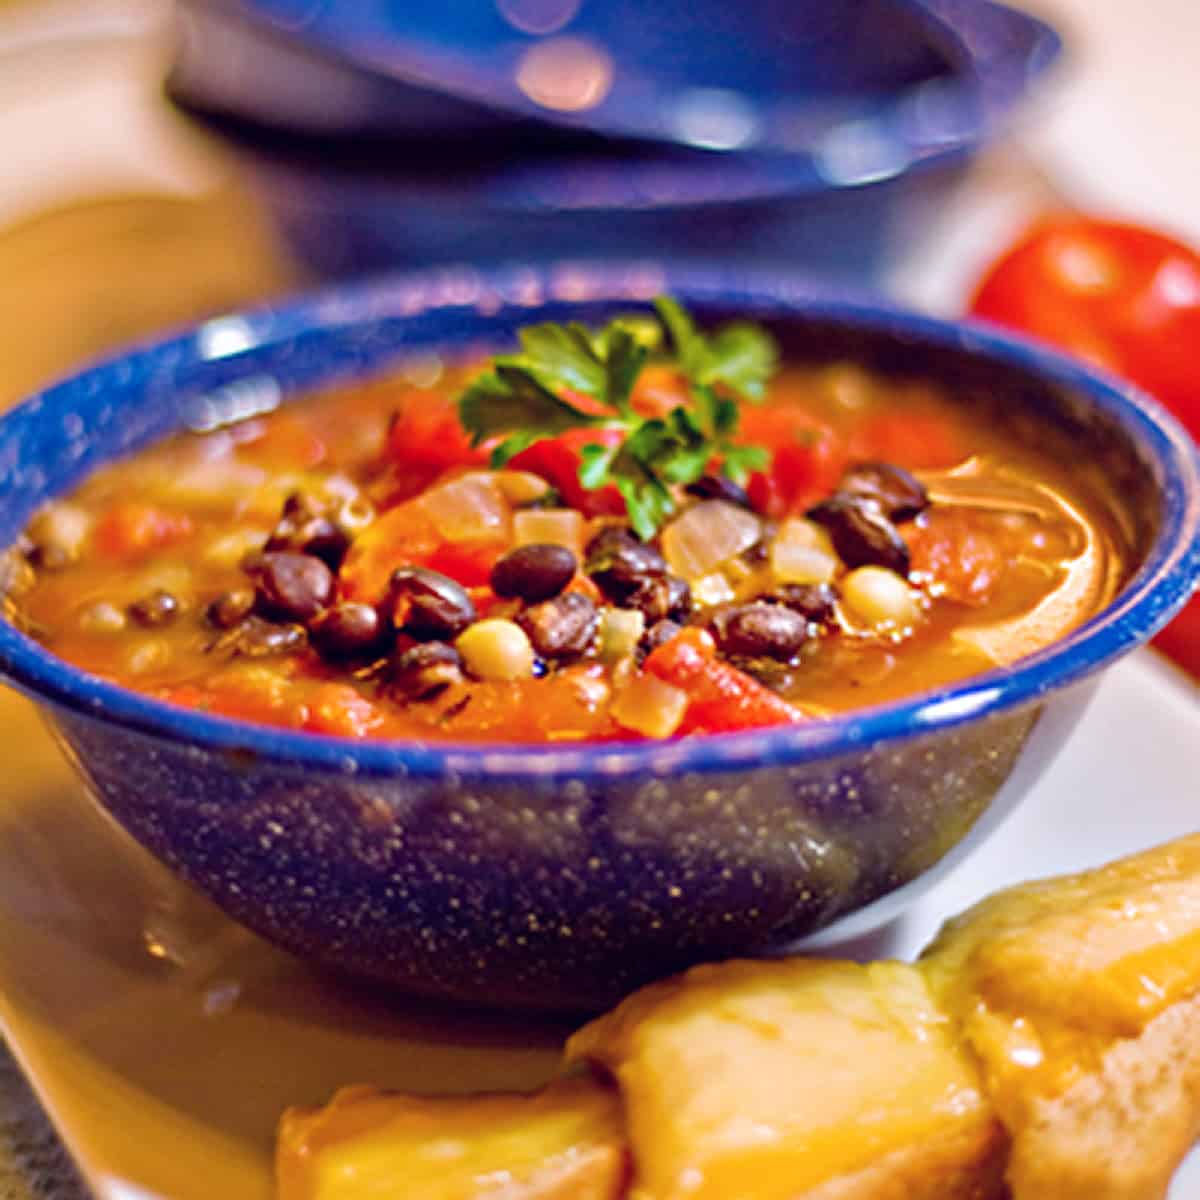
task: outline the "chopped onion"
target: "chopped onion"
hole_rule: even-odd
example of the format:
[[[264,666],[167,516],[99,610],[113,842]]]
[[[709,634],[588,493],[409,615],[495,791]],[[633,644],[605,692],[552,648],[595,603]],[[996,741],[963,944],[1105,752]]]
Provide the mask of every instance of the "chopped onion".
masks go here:
[[[722,572],[718,571],[693,581],[691,585],[693,601],[703,607],[709,607],[729,602],[735,598],[736,593],[728,578]]]
[[[601,657],[607,662],[614,663],[633,655],[645,630],[645,617],[641,611],[608,607],[601,611],[600,632]]]
[[[514,538],[517,545],[538,544],[551,544],[564,546],[579,557],[582,551],[584,527],[583,515],[571,508],[518,511],[514,518]]]
[[[442,537],[449,541],[487,541],[508,540],[511,530],[511,508],[490,472],[472,472],[454,478],[429,490],[419,502]]]
[[[662,536],[663,553],[673,571],[690,582],[711,574],[722,564],[748,549],[760,540],[762,527],[758,517],[740,506],[721,500],[707,500],[692,506],[664,529]]]
[[[503,495],[511,504],[518,505],[531,503],[544,497],[550,489],[549,483],[541,476],[528,472],[513,470],[500,470],[492,473],[492,477]]]
[[[643,675],[631,681],[616,698],[610,710],[614,720],[623,727],[655,738],[668,737],[676,731],[683,720],[689,701],[685,692],[652,676]]]
[[[793,518],[784,522],[771,546],[770,559],[772,573],[778,583],[823,583],[832,579],[840,564],[827,530],[807,519]]]

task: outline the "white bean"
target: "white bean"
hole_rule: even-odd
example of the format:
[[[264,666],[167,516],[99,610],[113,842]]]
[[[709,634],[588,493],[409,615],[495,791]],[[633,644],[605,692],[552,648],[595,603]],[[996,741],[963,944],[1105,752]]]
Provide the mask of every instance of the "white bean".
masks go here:
[[[864,566],[848,573],[840,583],[842,603],[849,616],[876,633],[903,633],[911,629],[920,618],[920,609],[917,594],[902,577],[889,569],[877,566]]]
[[[505,681],[528,677],[532,673],[534,658],[532,646],[525,632],[514,622],[499,618],[490,618],[475,623],[460,635],[455,644],[471,674],[482,680]]]

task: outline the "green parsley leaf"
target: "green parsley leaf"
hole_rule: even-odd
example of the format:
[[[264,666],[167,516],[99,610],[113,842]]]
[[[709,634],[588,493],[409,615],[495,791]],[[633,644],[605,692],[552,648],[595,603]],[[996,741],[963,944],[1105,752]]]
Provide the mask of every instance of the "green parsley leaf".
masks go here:
[[[761,401],[778,360],[775,344],[767,332],[746,322],[725,326],[710,337],[698,330],[687,311],[669,296],[654,301],[658,321],[646,314],[620,315],[595,333],[582,324],[543,323],[520,330],[521,352],[495,358],[491,369],[475,379],[459,398],[459,418],[476,445],[499,437],[492,454],[493,465],[502,465],[535,442],[575,429],[611,429],[623,434],[618,444],[588,444],[581,449],[579,480],[590,491],[614,484],[623,498],[634,530],[646,540],[676,511],[675,488],[694,482],[717,460],[725,474],[739,482],[769,461],[765,450],[736,443],[741,400]],[[666,362],[688,382],[690,404],[681,404],[662,417],[644,418],[633,410],[631,399],[639,375],[649,361]],[[593,401],[597,411],[585,411],[561,396],[564,392]]]
[[[549,322],[523,328],[519,333],[523,354],[503,360],[532,373],[541,383],[550,388],[565,388],[603,401],[606,391],[606,374],[604,362],[596,351],[590,331],[580,323],[561,325]]]
[[[540,382],[531,372],[508,361],[496,360],[491,371],[485,372],[473,381],[458,400],[459,421],[471,435],[472,445],[477,446],[495,436],[509,434],[501,448],[519,443],[501,459],[505,461],[537,440],[556,436],[571,429],[586,428],[604,424],[604,419],[585,413],[562,400]]]

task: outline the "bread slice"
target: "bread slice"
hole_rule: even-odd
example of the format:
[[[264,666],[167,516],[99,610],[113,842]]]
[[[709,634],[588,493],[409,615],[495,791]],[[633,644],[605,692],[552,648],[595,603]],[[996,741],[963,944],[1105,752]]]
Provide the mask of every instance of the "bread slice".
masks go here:
[[[795,960],[707,965],[636,993],[611,1013],[585,1027],[568,1042],[568,1061],[587,1061],[612,1073],[622,1093],[635,1170],[630,1200],[989,1200],[1002,1195],[1003,1134],[982,1093],[976,1067],[956,1039],[955,1029],[934,1003],[922,974],[908,965]]]
[[[938,1000],[959,1023],[965,1040],[979,1061],[986,1090],[1012,1141],[1008,1180],[1015,1200],[1156,1200],[1165,1195],[1172,1174],[1200,1132],[1200,835],[1083,874],[1029,884],[998,894],[947,925],[920,964]]]
[[[917,965],[796,959],[709,965],[641,990],[569,1040],[567,1062],[589,1064],[608,1079],[567,1078],[532,1096],[421,1099],[348,1088],[323,1110],[290,1112],[281,1124],[278,1164],[282,1200],[774,1200],[1162,1200],[1176,1166],[1200,1134],[1200,834],[1092,872],[1010,888],[949,923]]]
[[[289,1200],[617,1200],[624,1195],[628,1169],[619,1102],[613,1091],[591,1079],[560,1079],[534,1095],[482,1095],[470,1097],[410,1097],[361,1086],[343,1089],[323,1109],[289,1109],[280,1124],[276,1156],[278,1195]]]

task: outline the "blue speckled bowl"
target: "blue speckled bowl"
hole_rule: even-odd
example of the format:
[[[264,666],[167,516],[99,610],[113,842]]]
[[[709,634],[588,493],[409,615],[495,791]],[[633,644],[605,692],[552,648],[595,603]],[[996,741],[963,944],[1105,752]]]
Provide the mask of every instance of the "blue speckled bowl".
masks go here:
[[[848,300],[783,277],[624,264],[613,267],[444,271],[333,291],[295,305],[212,321],[196,330],[97,367],[32,399],[0,419],[0,544],[11,543],[36,507],[94,467],[184,426],[248,376],[290,392],[383,370],[405,352],[499,340],[530,319],[596,318],[669,289],[708,318],[735,311],[771,321],[796,356],[859,359],[884,372],[931,377],[1109,473],[1137,561],[1118,600],[1076,632],[1018,665],[906,701],[789,729],[665,743],[523,747],[350,742],[258,727],[170,707],[84,675],[0,621],[0,671],[44,706],[101,804],[139,841],[243,923],[299,954],[421,994],[495,1006],[559,1009],[598,1007],[648,979],[702,959],[774,949],[820,930],[848,933],[882,920],[998,822],[1048,762],[1079,715],[1101,668],[1148,638],[1186,601],[1200,573],[1200,473],[1188,437],[1155,407],[1128,389],[1056,355],[976,326],[947,323]]]

